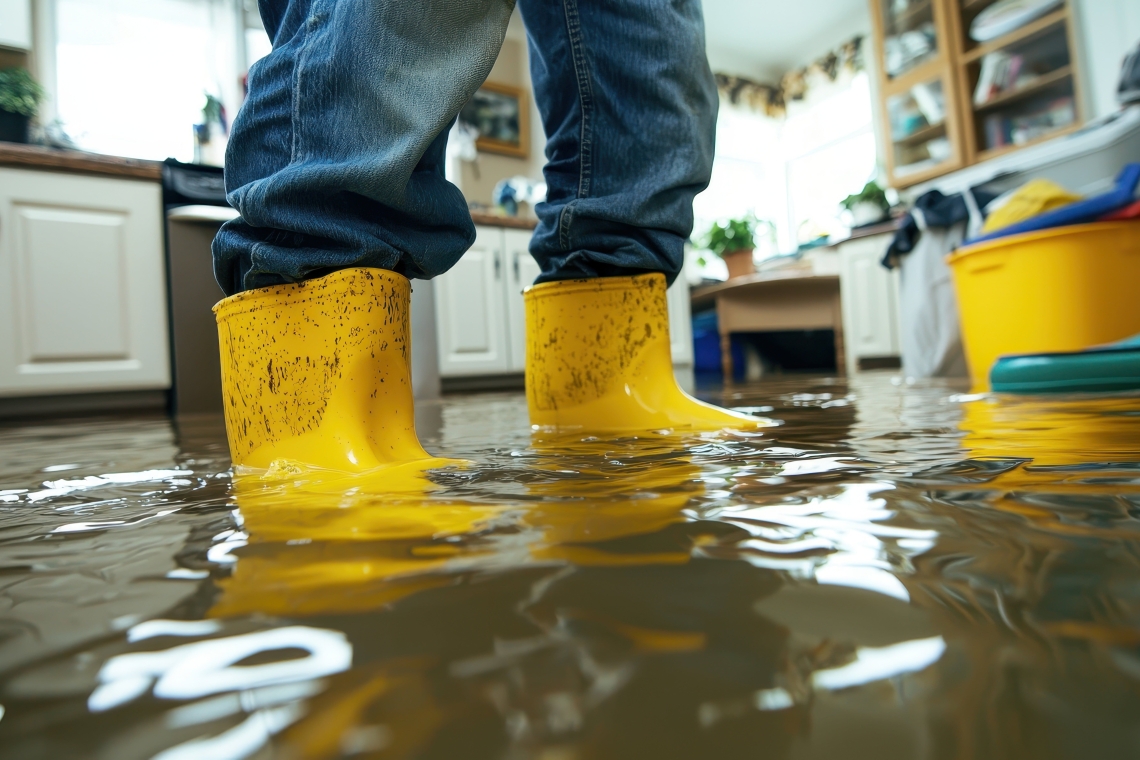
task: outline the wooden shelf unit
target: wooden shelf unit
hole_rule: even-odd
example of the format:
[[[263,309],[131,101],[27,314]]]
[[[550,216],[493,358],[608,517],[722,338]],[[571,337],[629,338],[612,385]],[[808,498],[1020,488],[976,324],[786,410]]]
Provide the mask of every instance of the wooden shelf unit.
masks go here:
[[[1060,82],[1066,81],[1072,77],[1072,65],[1065,65],[1046,74],[1037,76],[1023,84],[1016,86],[1012,89],[1000,93],[980,104],[975,103],[974,108],[975,114],[996,109],[1038,93]]]
[[[1071,0],[1052,11],[996,39],[977,43],[969,37],[969,25],[979,12],[993,4],[994,0],[914,0],[888,23],[888,11],[898,0],[870,0],[882,128],[887,151],[884,161],[891,186],[904,188],[980,162],[1077,130],[1084,121],[1081,81]],[[974,94],[984,57],[1005,50],[1022,51],[1049,48],[1041,56],[1046,60],[1049,49],[1063,49],[1057,64],[1026,78],[978,105],[974,101]],[[892,78],[886,71],[885,39],[891,30],[918,29],[916,22],[934,23],[935,52]],[[1035,101],[1043,112],[1050,94],[1073,100],[1074,120],[1019,144],[986,146],[987,125],[1006,139],[1030,132],[1034,126],[1017,125],[1016,119],[1033,115]],[[904,100],[921,85],[941,87],[944,115],[940,123],[919,127],[897,139],[892,128],[892,104],[903,113],[913,103]],[[942,138],[949,142],[949,149],[940,144],[938,154],[947,158],[933,165],[926,159],[898,166],[899,158],[936,153],[920,148],[929,141]],[[990,118],[1005,119],[988,125]]]
[[[916,2],[912,3],[904,13],[899,16],[896,23],[900,22],[904,23],[911,20],[920,18],[928,14],[933,12],[932,0],[919,0]]]
[[[1033,146],[1054,138],[1075,132],[1082,126],[1078,123],[1059,128],[1049,133],[1034,138],[1019,145],[1008,145],[982,150],[977,155],[977,163]]]
[[[972,48],[963,52],[961,58],[963,62],[970,62],[980,59],[989,53],[997,51],[1021,42],[1028,41],[1053,29],[1067,22],[1069,17],[1068,5],[1060,9],[1037,19],[1001,37],[982,43],[973,43],[967,39],[965,45],[974,44]]]
[[[963,139],[954,82],[957,72],[944,30],[949,26],[947,0],[914,0],[889,22],[886,9],[897,0],[870,0],[875,51],[878,63],[878,91],[881,102],[882,133],[888,142],[885,162],[891,185],[902,187],[964,166]],[[922,26],[906,26],[916,20],[933,25],[935,42],[932,50],[912,65],[893,76],[887,73],[885,47],[886,36],[904,29],[921,30]],[[946,141],[950,149],[943,160],[933,164],[930,151],[922,149],[933,140]],[[940,92],[941,108],[922,107],[919,100],[938,101]],[[892,119],[892,110],[905,114],[906,118]],[[914,92],[924,90],[920,99]],[[895,133],[903,133],[903,137],[895,138]]]
[[[942,121],[935,124],[926,126],[916,130],[902,137],[892,139],[895,144],[911,145],[921,143],[936,137],[940,137],[946,135],[946,122]]]

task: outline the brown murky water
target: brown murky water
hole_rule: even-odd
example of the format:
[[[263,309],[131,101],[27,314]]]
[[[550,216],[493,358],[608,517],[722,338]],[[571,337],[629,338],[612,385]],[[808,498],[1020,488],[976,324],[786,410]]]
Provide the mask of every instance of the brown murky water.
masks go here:
[[[419,409],[421,436],[432,453],[469,459],[468,469],[439,472],[429,495],[232,493],[223,432],[211,421],[175,426],[161,419],[44,423],[0,430],[0,758],[541,758],[1122,758],[1140,755],[1140,397],[1017,400],[973,397],[950,385],[900,385],[884,374],[847,381],[788,378],[711,397],[782,421],[764,434],[533,439],[521,393],[457,398]]]

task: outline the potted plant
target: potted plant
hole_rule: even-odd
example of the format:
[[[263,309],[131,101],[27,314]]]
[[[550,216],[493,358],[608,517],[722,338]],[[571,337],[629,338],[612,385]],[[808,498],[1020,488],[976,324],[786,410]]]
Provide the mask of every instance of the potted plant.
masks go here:
[[[889,214],[890,205],[885,192],[876,181],[870,180],[859,193],[848,196],[839,204],[852,213],[853,227],[859,227],[879,222],[885,219]]]
[[[0,140],[21,143],[28,143],[28,127],[30,119],[35,115],[44,96],[44,90],[24,68],[10,68],[0,72]]]
[[[705,236],[704,247],[724,260],[728,270],[730,279],[754,273],[755,269],[753,257],[755,245],[754,230],[757,220],[749,216],[741,219],[732,219],[714,224]]]

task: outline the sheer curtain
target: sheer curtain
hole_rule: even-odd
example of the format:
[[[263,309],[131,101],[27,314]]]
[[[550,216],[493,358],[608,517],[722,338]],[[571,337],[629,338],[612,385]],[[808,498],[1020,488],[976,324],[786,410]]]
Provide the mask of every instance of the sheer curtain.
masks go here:
[[[53,0],[55,36],[55,113],[81,149],[150,160],[171,157],[186,161],[193,159],[193,125],[201,121],[206,92],[222,99],[231,120],[241,100],[240,75],[245,71],[244,30],[240,4],[234,0]]]
[[[782,140],[787,170],[788,224],[796,242],[807,242],[806,238],[817,232],[840,235],[848,230],[839,217],[838,205],[847,195],[857,193],[876,174],[877,151],[873,128],[872,98],[868,73],[860,72],[839,79],[834,83],[818,84],[805,102],[789,104],[788,115],[782,126]]]
[[[695,236],[698,241],[714,222],[753,213],[760,219],[772,222],[780,234],[786,232],[781,220],[786,217],[786,202],[784,170],[780,148],[780,123],[776,120],[743,108],[736,107],[722,101],[717,123],[717,138],[712,177],[709,187],[694,199]],[[763,250],[763,245],[758,255],[770,255],[776,251]]]

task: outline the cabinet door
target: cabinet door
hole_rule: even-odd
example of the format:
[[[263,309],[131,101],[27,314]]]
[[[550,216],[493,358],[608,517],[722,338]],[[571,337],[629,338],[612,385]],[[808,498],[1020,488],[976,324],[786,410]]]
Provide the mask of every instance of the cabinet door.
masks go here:
[[[479,226],[475,243],[451,270],[435,280],[436,311],[439,335],[440,374],[447,377],[503,373],[508,371],[508,348],[506,339],[503,282],[505,274],[502,229]]]
[[[506,258],[510,265],[510,270],[506,280],[507,291],[505,297],[508,319],[508,333],[510,344],[510,371],[521,372],[525,370],[526,336],[524,299],[522,293],[525,288],[531,286],[542,271],[529,252],[529,243],[532,235],[530,231],[511,229],[504,230]]]
[[[842,244],[839,248],[841,267],[841,292],[844,326],[844,336],[849,372],[856,370],[858,359],[864,357],[889,357],[898,355],[896,279],[891,272],[882,267],[880,261],[889,243],[889,236],[875,236]]]
[[[170,385],[161,195],[159,183],[0,168],[0,395],[14,396],[111,390],[161,389]]]
[[[894,187],[906,187],[949,172],[962,166],[964,154],[956,113],[958,105],[955,101],[950,75],[946,74],[924,81],[909,84],[899,90],[893,83],[884,102],[889,147],[886,158]]]

